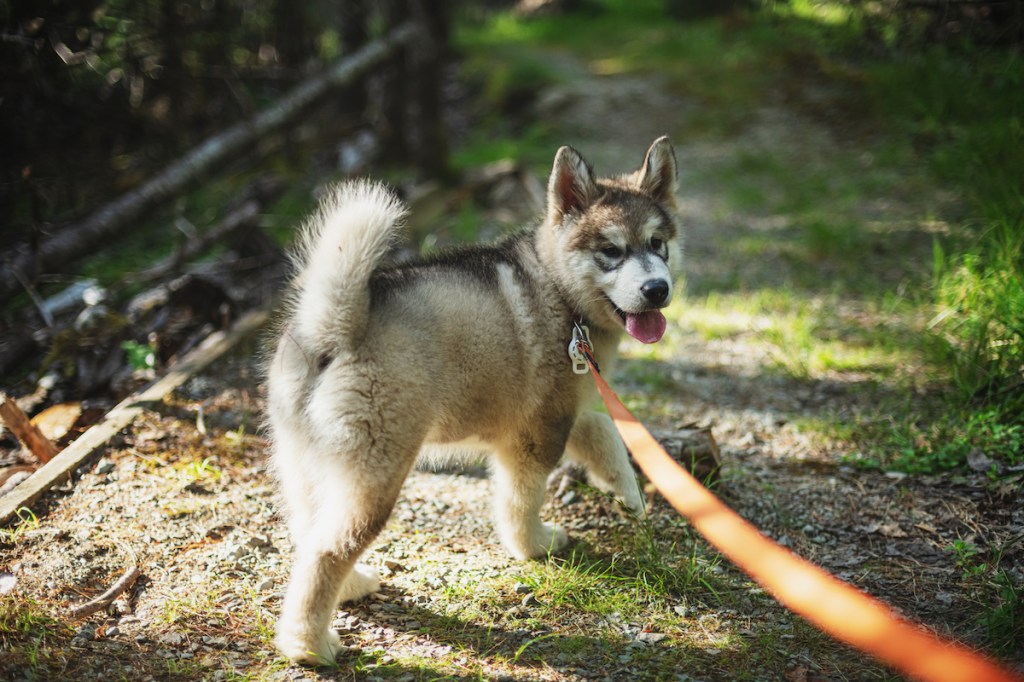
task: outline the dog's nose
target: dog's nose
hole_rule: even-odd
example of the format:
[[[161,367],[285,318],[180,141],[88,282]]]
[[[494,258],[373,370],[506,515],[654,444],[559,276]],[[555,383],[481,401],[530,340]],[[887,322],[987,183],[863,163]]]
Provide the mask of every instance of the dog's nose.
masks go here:
[[[667,281],[663,279],[653,279],[645,282],[641,287],[641,292],[648,302],[655,305],[662,305],[666,300],[669,293],[669,286]]]

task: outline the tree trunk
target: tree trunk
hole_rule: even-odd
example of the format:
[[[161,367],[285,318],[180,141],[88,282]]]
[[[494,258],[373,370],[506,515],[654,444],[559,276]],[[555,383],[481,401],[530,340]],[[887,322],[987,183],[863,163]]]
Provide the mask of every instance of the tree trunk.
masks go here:
[[[409,159],[408,120],[408,91],[407,84],[409,76],[408,61],[409,57],[408,50],[403,48],[398,50],[383,78],[381,105],[382,120],[379,126],[381,138],[381,151],[383,158],[389,161]],[[386,25],[390,31],[410,15],[409,0],[387,0],[384,7]]]
[[[344,0],[341,4],[341,21],[340,32],[343,56],[351,54],[362,48],[369,39],[369,9],[366,0]],[[346,86],[341,92],[342,112],[360,119],[364,116],[367,105],[367,93],[364,78]]]
[[[415,43],[412,50],[412,88],[418,114],[417,129],[416,164],[421,173],[427,177],[446,179],[450,177],[447,137],[444,124],[442,88],[443,64],[442,56],[447,49],[444,41],[448,35],[444,2],[440,0],[413,0],[414,15],[417,21],[426,27],[423,37]]]

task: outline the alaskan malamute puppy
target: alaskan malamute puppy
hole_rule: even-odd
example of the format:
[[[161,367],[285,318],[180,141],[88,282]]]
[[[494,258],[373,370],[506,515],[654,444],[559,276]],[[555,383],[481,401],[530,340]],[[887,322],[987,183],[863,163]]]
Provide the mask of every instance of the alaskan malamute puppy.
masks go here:
[[[575,373],[568,350],[576,325],[588,327],[598,361],[610,368],[622,331],[647,344],[660,340],[667,324],[660,310],[669,303],[681,257],[679,224],[675,215],[676,159],[668,138],[655,140],[638,171],[600,180],[576,150],[564,146],[557,152],[548,185],[546,216],[541,224],[491,245],[457,249],[417,262],[393,266],[386,259],[400,232],[405,208],[384,186],[365,181],[340,184],[331,192],[302,233],[288,314],[269,367],[269,429],[273,444],[273,462],[286,504],[296,554],[277,629],[277,647],[293,661],[314,664],[332,662],[341,644],[330,624],[339,601],[357,599],[380,588],[376,571],[355,562],[387,521],[402,484],[423,446],[456,444],[490,451],[496,529],[505,547],[516,559],[543,556],[567,544],[565,531],[539,519],[548,474],[564,457],[585,467],[594,485],[617,496],[630,510],[641,512],[644,504],[624,446],[607,416],[583,409],[596,397],[591,377]]]

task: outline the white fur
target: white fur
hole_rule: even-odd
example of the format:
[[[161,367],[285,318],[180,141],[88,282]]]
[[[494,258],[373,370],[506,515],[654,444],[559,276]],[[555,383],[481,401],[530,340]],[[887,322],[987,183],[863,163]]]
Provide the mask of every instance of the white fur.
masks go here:
[[[392,193],[380,184],[365,180],[334,186],[300,236],[296,262],[303,271],[300,292],[295,306],[297,327],[304,336],[359,342],[367,320],[368,304],[366,285],[374,269],[394,243],[406,209]]]

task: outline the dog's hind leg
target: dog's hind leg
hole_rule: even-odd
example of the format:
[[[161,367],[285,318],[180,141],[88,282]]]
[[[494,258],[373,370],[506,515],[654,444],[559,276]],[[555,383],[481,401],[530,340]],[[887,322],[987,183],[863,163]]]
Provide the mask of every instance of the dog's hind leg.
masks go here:
[[[643,514],[644,504],[635,474],[629,462],[628,453],[611,419],[607,415],[595,412],[583,412],[578,417],[572,429],[566,448],[566,455],[569,460],[582,465],[588,470],[590,481],[599,489],[615,496],[634,514]]]
[[[293,545],[298,546],[302,544],[302,539],[312,526],[313,516],[314,489],[305,470],[307,467],[314,466],[313,462],[305,462],[302,455],[311,450],[311,446],[302,441],[300,436],[292,433],[289,429],[280,426],[274,430],[273,443],[273,469],[284,499],[285,512]]]
[[[543,523],[538,516],[543,502],[547,479],[550,469],[522,452],[513,450],[499,450],[493,459],[492,474],[492,484],[494,491],[494,517],[497,530],[503,544],[515,558],[522,559],[544,556],[551,552],[556,552],[567,544],[568,536],[558,525]]]
[[[373,457],[360,457],[361,462],[334,460],[321,462],[320,468],[309,473],[319,479],[314,486],[316,507],[310,529],[300,537],[277,628],[276,645],[281,652],[294,662],[316,665],[332,664],[341,646],[338,635],[329,627],[339,601],[357,599],[379,589],[379,579],[373,570],[355,562],[386,523],[404,478],[405,470],[393,471],[389,477],[380,472],[355,471],[364,462],[378,463]]]

